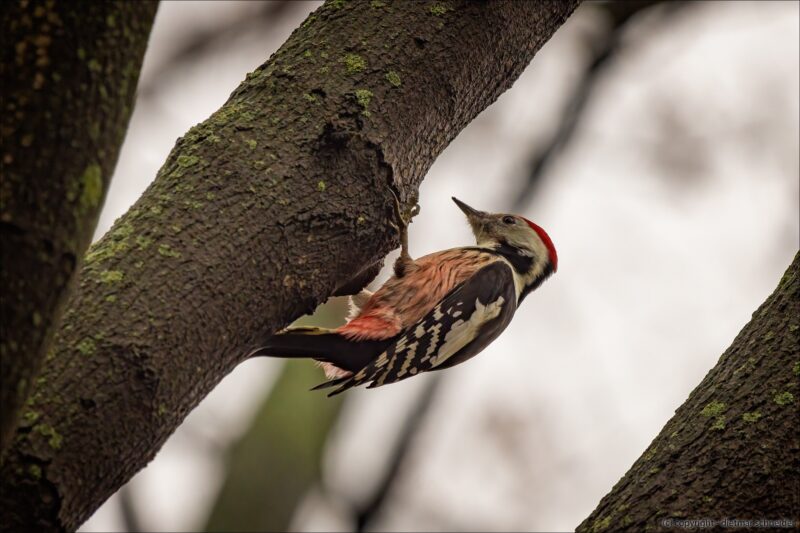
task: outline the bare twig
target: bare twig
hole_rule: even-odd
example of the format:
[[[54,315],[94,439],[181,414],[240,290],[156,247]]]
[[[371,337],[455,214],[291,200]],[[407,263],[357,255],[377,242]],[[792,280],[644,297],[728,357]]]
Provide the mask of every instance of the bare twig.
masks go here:
[[[143,531],[142,526],[136,506],[136,502],[131,487],[125,484],[118,492],[120,513],[121,513],[125,531],[132,532],[139,532]]]
[[[221,24],[205,28],[199,28],[187,38],[162,61],[154,72],[146,78],[138,89],[139,98],[146,99],[152,97],[163,83],[176,73],[178,68],[183,65],[195,62],[225,47],[243,35],[254,33],[268,34],[290,13],[295,9],[302,7],[302,3],[285,0],[275,0],[271,1],[257,2],[258,9],[238,9],[238,16]]]
[[[383,475],[371,497],[366,503],[357,508],[355,516],[356,532],[366,531],[367,526],[375,520],[381,513],[389,495],[399,476],[401,467],[404,463],[413,446],[415,439],[426,420],[442,382],[442,374],[434,374],[426,384],[404,422],[403,427],[398,438],[395,443]]]

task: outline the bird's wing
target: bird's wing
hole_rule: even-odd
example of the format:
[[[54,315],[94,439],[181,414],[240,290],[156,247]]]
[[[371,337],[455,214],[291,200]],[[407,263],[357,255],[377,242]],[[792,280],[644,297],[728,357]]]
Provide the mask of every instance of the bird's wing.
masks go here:
[[[499,335],[511,320],[516,308],[516,302],[513,276],[510,266],[504,261],[498,260],[480,269],[464,282],[455,288],[437,305],[415,324],[403,331],[369,364],[351,376],[324,383],[317,388],[339,386],[331,395],[337,394],[352,387],[369,382],[371,388],[402,380],[422,372],[453,366],[477,354]]]
[[[336,331],[353,340],[383,340],[395,337],[410,325],[417,322],[452,291],[489,263],[497,260],[498,256],[481,249],[456,248],[427,255],[414,261],[414,267],[402,276],[393,276],[361,306],[361,311],[346,324]]]

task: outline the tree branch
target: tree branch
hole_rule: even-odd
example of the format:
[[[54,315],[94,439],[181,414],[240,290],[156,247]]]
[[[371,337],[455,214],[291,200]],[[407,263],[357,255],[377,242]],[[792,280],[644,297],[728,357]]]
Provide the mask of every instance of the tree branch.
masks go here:
[[[75,529],[111,494],[149,461],[186,415],[262,338],[313,308],[397,245],[397,237],[385,220],[393,214],[393,188],[407,207],[414,203],[421,180],[436,157],[465,125],[512,84],[533,56],[574,9],[576,2],[360,2],[330,2],[314,12],[269,61],[250,74],[220,110],[179,140],[152,185],[89,253],[57,339],[57,347],[32,395],[30,408],[0,475],[0,522],[14,528]]]
[[[10,443],[20,410],[37,375],[59,321],[81,258],[89,245],[130,117],[141,63],[156,10],[157,2],[72,3],[68,2],[2,2],[2,63],[3,111],[0,115],[2,138],[2,182],[0,186],[0,238],[3,247],[0,262],[0,329],[0,455]]]
[[[672,530],[663,519],[796,519],[800,503],[800,433],[797,413],[800,360],[798,332],[800,312],[800,257],[798,253],[774,292],[756,312],[717,363],[639,459],[585,521],[577,528],[577,532]]]
[[[218,53],[244,35],[253,34],[263,35],[267,32],[274,31],[275,27],[282,24],[282,19],[296,9],[305,9],[302,5],[290,0],[272,0],[268,1],[255,2],[238,9],[238,16],[207,28],[203,27],[196,28],[165,58],[160,62],[157,68],[143,79],[138,91],[138,99],[148,99],[157,93],[163,84],[182,72],[184,66],[202,60],[210,54]]]
[[[650,10],[655,7],[660,9],[663,17],[671,16],[688,4],[673,0],[665,5],[664,0],[624,0],[590,5],[597,10],[601,10],[607,19],[607,25],[591,48],[591,56],[581,77],[574,86],[565,106],[558,127],[549,141],[543,147],[538,147],[529,164],[528,174],[521,186],[513,206],[513,210],[520,210],[527,205],[554,162],[572,141],[580,123],[585,117],[589,102],[603,76],[624,49],[623,38],[631,20],[635,20],[641,12]]]
[[[355,508],[355,532],[364,532],[383,512],[387,499],[399,478],[401,469],[413,447],[414,442],[418,437],[419,433],[425,422],[441,385],[443,374],[433,374],[428,381],[405,419],[401,430],[396,441],[392,443],[392,449],[384,470],[377,483],[375,489],[367,501]]]

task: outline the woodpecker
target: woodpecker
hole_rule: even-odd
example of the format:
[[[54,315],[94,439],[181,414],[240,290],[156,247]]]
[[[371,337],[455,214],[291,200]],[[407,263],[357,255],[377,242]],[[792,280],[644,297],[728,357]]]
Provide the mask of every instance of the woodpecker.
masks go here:
[[[408,254],[406,224],[400,228],[402,251],[395,265],[395,274],[375,293],[364,292],[351,298],[351,315],[347,324],[335,329],[306,327],[290,328],[272,336],[251,354],[293,358],[312,358],[321,363],[329,380],[314,389],[337,387],[329,396],[363,384],[372,388],[399,381],[423,372],[445,369],[461,363],[480,353],[506,328],[522,300],[558,269],[558,256],[552,240],[540,226],[521,216],[489,213],[477,210],[453,197],[454,201],[466,216],[476,240],[476,245],[445,250],[414,259]]]

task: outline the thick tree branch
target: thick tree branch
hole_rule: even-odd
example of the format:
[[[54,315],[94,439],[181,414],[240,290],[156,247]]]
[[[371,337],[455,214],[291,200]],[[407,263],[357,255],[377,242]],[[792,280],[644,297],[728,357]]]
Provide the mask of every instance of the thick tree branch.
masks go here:
[[[628,472],[601,501],[593,513],[577,528],[577,532],[670,530],[680,525],[661,521],[673,519],[796,519],[800,503],[800,423],[798,417],[800,358],[798,332],[800,321],[800,257],[798,253],[774,292],[756,312],[710,372]]]
[[[435,158],[463,127],[513,83],[532,57],[573,10],[577,2],[359,2],[332,1],[314,12],[271,59],[247,77],[221,109],[179,141],[155,180],[133,207],[90,252],[57,338],[57,346],[31,396],[31,404],[0,476],[0,522],[22,528],[37,522],[42,529],[74,529],[151,458],[184,417],[248,352],[258,339],[307,312],[395,247],[398,239],[385,219],[393,214],[393,188],[407,207],[414,203],[419,184]]]
[[[140,67],[157,5],[153,2],[85,2],[8,1],[2,3],[2,58],[0,62],[3,96],[0,130],[2,134],[2,181],[0,185],[0,238],[3,247],[0,262],[0,328],[0,454],[8,447],[19,413],[57,327],[78,263],[88,248],[130,117]]]

